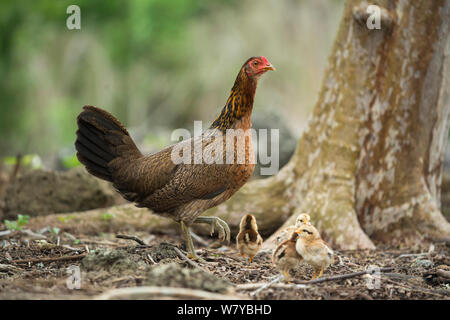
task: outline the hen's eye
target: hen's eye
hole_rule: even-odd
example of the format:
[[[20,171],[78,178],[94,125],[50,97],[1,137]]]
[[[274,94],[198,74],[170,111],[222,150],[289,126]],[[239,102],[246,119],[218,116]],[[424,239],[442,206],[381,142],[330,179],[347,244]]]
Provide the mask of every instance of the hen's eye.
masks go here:
[[[254,64],[256,66],[260,63],[258,61],[254,61],[253,65]]]

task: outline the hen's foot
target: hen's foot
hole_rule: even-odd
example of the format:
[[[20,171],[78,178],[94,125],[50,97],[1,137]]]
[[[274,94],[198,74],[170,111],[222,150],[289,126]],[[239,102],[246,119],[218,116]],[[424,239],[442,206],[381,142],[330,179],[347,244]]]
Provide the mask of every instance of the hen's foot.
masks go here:
[[[215,228],[217,228],[219,235],[219,239],[223,241],[227,240],[226,241],[228,245],[230,242],[230,233],[231,235],[230,229],[227,223],[223,220],[217,217],[209,216],[202,216],[197,218],[194,222],[195,223],[203,223],[210,224],[211,226],[211,236],[212,236],[215,230]]]
[[[186,246],[187,252],[188,250],[187,256],[189,259],[201,262],[204,262],[204,260],[196,254],[191,235],[190,230],[190,228],[182,221],[180,222],[181,228],[185,238]]]

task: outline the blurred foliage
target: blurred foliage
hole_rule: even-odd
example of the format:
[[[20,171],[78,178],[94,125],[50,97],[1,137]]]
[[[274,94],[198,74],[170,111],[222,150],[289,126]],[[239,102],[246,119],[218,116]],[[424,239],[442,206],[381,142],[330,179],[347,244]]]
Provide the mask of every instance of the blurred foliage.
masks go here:
[[[37,169],[42,168],[42,163],[41,159],[38,155],[34,154],[28,154],[21,157],[20,162],[20,166],[32,169]],[[8,165],[12,167],[16,165],[17,161],[17,157],[8,156],[3,158],[3,164]]]
[[[61,158],[61,162],[62,166],[66,169],[70,169],[78,166],[81,165],[81,164],[75,154],[74,155],[66,156]]]
[[[201,119],[206,122],[213,120],[225,101],[240,65],[251,55],[266,55],[279,71],[271,76],[270,84],[259,90],[256,103],[265,108],[279,110],[289,116],[290,125],[298,131],[315,101],[326,61],[340,16],[344,0],[268,0],[256,1],[142,0],[79,1],[60,0],[0,1],[0,155],[13,155],[17,153],[37,153],[42,156],[58,153],[61,149],[70,147],[72,155],[76,128],[76,117],[84,104],[91,104],[109,110],[126,125],[152,133],[162,128],[192,127],[192,121]],[[81,9],[81,30],[66,29],[67,7],[76,3]],[[62,167],[70,168],[78,164],[75,156],[65,154],[62,160]],[[156,133],[146,138],[146,142],[159,144],[163,142]]]
[[[21,228],[29,223],[30,216],[28,215],[24,215],[18,214],[18,218],[16,221],[4,220],[4,223],[8,230],[14,230],[19,231],[23,229]]]

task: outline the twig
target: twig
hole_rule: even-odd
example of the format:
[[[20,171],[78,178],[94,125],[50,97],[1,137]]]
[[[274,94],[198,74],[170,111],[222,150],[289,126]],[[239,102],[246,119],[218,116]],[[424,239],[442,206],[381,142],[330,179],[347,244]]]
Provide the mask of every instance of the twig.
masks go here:
[[[103,245],[119,247],[122,246],[120,243],[117,243],[105,240],[103,241],[92,240],[86,239],[79,239],[79,244],[92,244]]]
[[[20,153],[18,153],[16,157],[16,162],[13,170],[11,174],[9,179],[9,183],[12,183],[15,179],[20,169],[22,158],[22,154]]]
[[[439,243],[444,243],[448,245],[449,243],[450,245],[450,237],[444,237],[446,238],[441,238],[433,239],[434,242]]]
[[[75,260],[83,258],[88,254],[85,253],[83,254],[76,255],[70,256],[64,256],[48,258],[27,259],[16,260],[10,261],[13,263],[17,263],[15,264],[22,263],[30,263],[49,262],[60,261]]]
[[[0,231],[0,237],[7,236],[11,234],[13,232],[10,230],[3,230],[5,231]]]
[[[217,257],[217,258],[213,256],[213,257],[210,256],[207,258],[211,259],[215,259],[220,258],[229,259],[238,262],[242,262],[242,259],[239,259],[234,257],[230,255],[225,254],[221,252],[215,252],[209,251],[205,249],[200,249],[202,250],[198,250],[198,252],[212,253],[214,255],[218,255],[221,257]]]
[[[196,263],[190,259],[185,255],[176,247],[174,246],[173,248],[181,259],[185,260],[186,262],[192,266],[208,273],[210,273],[209,272]]]
[[[251,292],[250,295],[251,296],[253,296],[257,294],[263,290],[270,287],[272,285],[279,282],[280,281],[284,279],[284,275],[280,275],[273,280],[267,283],[256,290]]]
[[[383,275],[390,278],[402,280],[409,280],[416,277],[413,276],[407,275],[406,274],[392,273],[391,273],[384,273]]]
[[[297,280],[293,280],[294,283],[299,284],[313,284],[330,281],[341,280],[342,280],[359,276],[366,274],[372,274],[376,271],[374,270],[367,270],[363,271],[346,274],[327,277],[324,277],[312,280],[307,281]],[[381,273],[391,271],[395,269],[394,267],[387,267],[385,268],[380,268],[378,271]]]
[[[117,237],[115,238],[123,239],[132,240],[136,242],[141,245],[147,246],[147,244],[143,241],[137,237],[135,236],[131,236],[119,234],[115,236]]]
[[[62,247],[72,251],[79,252],[83,252],[87,250],[84,248],[75,248],[68,245],[62,245]]]
[[[399,259],[409,257],[420,257],[425,256],[429,253],[420,253],[418,254],[403,254],[397,257],[397,259]]]
[[[34,232],[29,229],[25,229],[20,231],[23,235],[26,235],[36,240],[46,240],[47,238],[47,237],[41,234],[37,233]]]
[[[450,279],[450,271],[446,271],[442,269],[438,269],[436,272],[437,275],[444,278]]]
[[[390,279],[386,279],[386,281],[410,291],[414,291],[419,292],[426,294],[431,294],[441,296],[448,296],[450,295],[450,291],[446,290],[430,290],[413,286],[407,286],[403,284],[396,282]]]
[[[9,271],[15,272],[22,271],[24,270],[20,268],[12,265],[4,264],[0,264],[0,272],[11,272]]]
[[[230,295],[226,295],[199,290],[185,288],[171,287],[161,287],[146,286],[142,287],[134,287],[113,289],[102,294],[93,299],[100,300],[125,299],[132,299],[157,296],[168,297],[173,297],[185,299],[189,298],[194,299],[221,300],[240,300],[245,299],[245,297]]]
[[[152,258],[150,254],[147,254],[148,259],[153,263],[151,264],[156,264],[156,263],[153,258]]]
[[[207,247],[209,244],[209,243],[193,232],[191,230],[191,235],[192,239],[193,239],[200,244]]]
[[[236,285],[235,288],[237,290],[252,290],[260,288],[261,291],[269,287],[264,287],[269,284],[265,282],[257,282],[259,283],[254,283],[242,284]],[[308,285],[298,284],[278,283],[274,283],[270,285],[271,288],[284,289],[300,289],[309,288],[309,286]],[[253,292],[249,294],[252,295]]]
[[[280,275],[273,280],[263,285],[259,288],[256,290],[251,292],[250,295],[250,296],[254,296],[256,295],[263,290],[268,288],[273,285],[284,279],[284,275]]]
[[[146,278],[144,277],[140,277],[138,276],[134,277],[129,275],[127,276],[126,276],[119,278],[111,280],[111,283],[122,282],[120,281],[129,280],[135,280],[133,281],[139,280],[143,280]]]

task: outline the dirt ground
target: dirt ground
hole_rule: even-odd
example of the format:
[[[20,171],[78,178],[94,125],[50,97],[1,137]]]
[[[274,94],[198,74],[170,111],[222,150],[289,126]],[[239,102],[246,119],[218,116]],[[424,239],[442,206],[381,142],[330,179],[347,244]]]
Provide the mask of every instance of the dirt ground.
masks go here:
[[[181,257],[172,245],[176,245],[185,254],[182,238],[177,234],[135,234],[147,244],[140,245],[131,240],[117,239],[114,234],[101,234],[97,236],[74,235],[65,233],[57,234],[47,229],[33,232],[13,231],[0,232],[0,299],[92,299],[115,288],[136,287],[182,287],[213,294],[226,298],[234,297],[240,299],[450,299],[450,279],[446,277],[450,272],[450,241],[444,241],[411,248],[380,247],[376,250],[336,251],[335,262],[324,272],[324,277],[343,275],[366,270],[368,266],[393,267],[380,275],[361,275],[339,280],[332,280],[319,283],[301,284],[278,282],[267,288],[260,288],[280,275],[271,262],[271,252],[261,251],[250,265],[245,258],[239,256],[233,244],[226,246],[210,238],[201,238],[196,245],[199,254],[205,261],[193,266]],[[121,295],[114,298],[143,298],[148,299],[197,298],[188,294],[176,297],[163,291],[145,295]],[[298,281],[308,281],[314,272],[308,265],[303,265],[291,275]],[[71,289],[73,282],[68,283],[68,278],[73,277],[67,270],[80,268],[80,289]]]

